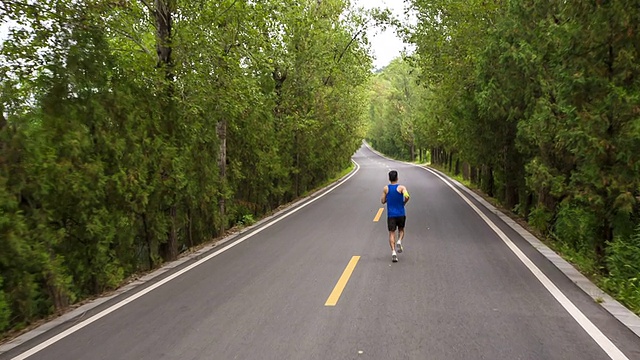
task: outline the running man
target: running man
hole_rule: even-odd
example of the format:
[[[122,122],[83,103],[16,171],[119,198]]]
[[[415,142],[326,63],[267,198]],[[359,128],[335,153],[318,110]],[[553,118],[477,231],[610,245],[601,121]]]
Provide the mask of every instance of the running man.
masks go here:
[[[397,254],[403,252],[402,240],[405,234],[404,229],[406,220],[405,207],[410,198],[409,192],[405,186],[398,184],[398,175],[397,171],[393,170],[388,173],[390,184],[384,187],[381,199],[382,204],[387,204],[387,222],[389,233],[389,242],[392,252],[392,261],[397,263],[398,259]],[[398,239],[396,244],[395,238],[396,236],[395,232],[398,228]]]

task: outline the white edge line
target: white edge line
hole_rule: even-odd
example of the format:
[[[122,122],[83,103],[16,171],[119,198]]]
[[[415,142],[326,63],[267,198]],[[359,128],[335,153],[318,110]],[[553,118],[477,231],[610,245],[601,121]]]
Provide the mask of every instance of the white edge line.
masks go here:
[[[502,230],[492,221],[474,204],[446,179],[439,174],[430,169],[414,164],[410,164],[423,169],[435,175],[461,197],[501,239],[508,247],[531,272],[551,294],[612,360],[628,360],[628,358],[582,313],[536,265],[522,252]]]
[[[14,360],[23,360],[39,352],[66,337],[139,298],[209,260],[241,243],[307,206],[321,198],[343,184],[356,174],[360,170],[360,165],[352,159],[351,161],[356,165],[356,169],[347,177],[316,197],[270,222],[249,234],[244,236],[230,244],[225,246],[209,255],[161,280],[100,312],[66,330],[22,353],[11,359]]]

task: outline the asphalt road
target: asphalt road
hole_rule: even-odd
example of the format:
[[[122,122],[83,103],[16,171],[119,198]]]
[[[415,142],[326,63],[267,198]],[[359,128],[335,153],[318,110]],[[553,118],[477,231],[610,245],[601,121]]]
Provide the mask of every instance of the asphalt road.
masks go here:
[[[77,320],[59,327],[2,355],[0,359],[13,359],[43,342],[47,345],[28,359],[443,359],[596,359],[621,358],[616,349],[628,359],[640,359],[639,338],[603,310],[518,235],[485,209],[481,209],[562,293],[611,343],[613,350],[590,328],[581,325],[487,224],[463,199],[439,178],[424,169],[384,159],[364,147],[353,156],[360,168],[351,178],[319,198],[241,242],[217,255],[114,311],[111,307],[131,295],[120,296]],[[392,263],[387,241],[386,211],[378,222],[373,221],[381,206],[379,199],[390,167],[399,171],[400,182],[408,187],[412,197],[407,207],[407,233],[398,263]],[[324,306],[353,256],[360,256],[335,305]],[[103,310],[109,313],[87,325],[83,321]],[[69,330],[80,323],[86,326],[76,331]]]

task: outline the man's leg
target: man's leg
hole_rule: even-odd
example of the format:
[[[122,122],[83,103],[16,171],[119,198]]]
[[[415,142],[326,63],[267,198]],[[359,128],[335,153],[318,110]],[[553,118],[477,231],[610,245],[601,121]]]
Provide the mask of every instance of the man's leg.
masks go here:
[[[387,223],[389,234],[389,242],[392,252],[395,253],[395,232],[398,226],[395,218],[388,217],[387,219]]]
[[[396,252],[395,234],[395,230],[393,231],[389,231],[389,242],[392,252],[392,262],[397,262],[398,260],[398,258]]]
[[[403,248],[402,241],[404,237],[404,228],[399,228],[398,231],[398,240],[396,245],[396,249],[398,253],[402,253],[403,252]]]
[[[389,242],[392,252],[392,260],[393,262],[397,262],[398,260],[396,252],[395,237],[395,231],[397,227],[397,225],[396,218],[388,218],[387,220],[388,224],[389,238]]]
[[[397,223],[398,227],[398,240],[396,245],[396,249],[398,253],[402,253],[403,252],[403,248],[402,241],[406,232],[404,231],[406,220],[406,216],[403,217],[399,218]]]

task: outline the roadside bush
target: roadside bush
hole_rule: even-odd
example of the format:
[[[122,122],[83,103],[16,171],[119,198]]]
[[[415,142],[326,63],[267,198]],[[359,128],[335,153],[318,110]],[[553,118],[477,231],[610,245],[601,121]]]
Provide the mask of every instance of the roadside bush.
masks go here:
[[[529,215],[529,224],[539,231],[543,233],[543,234],[547,234],[549,230],[549,225],[554,215],[548,210],[541,206],[534,208]]]
[[[594,237],[597,233],[597,226],[598,222],[595,216],[584,208],[568,202],[562,204],[559,208],[553,228],[552,233],[557,240],[578,251],[594,248]]]
[[[1,290],[3,281],[2,277],[0,277],[0,331],[2,331],[8,327],[9,323],[10,310],[6,301],[6,297],[4,291]]]
[[[614,293],[616,297],[636,313],[640,312],[640,226],[638,226],[633,236],[625,239],[620,237],[610,243],[607,249],[606,263],[609,270],[609,277],[603,281],[606,289]]]

